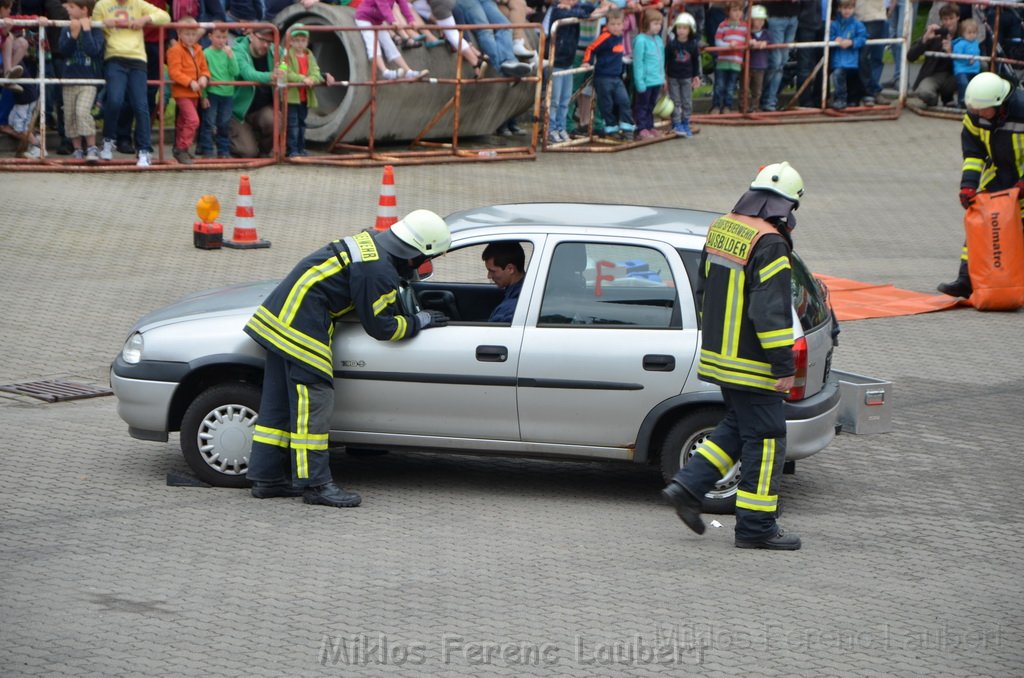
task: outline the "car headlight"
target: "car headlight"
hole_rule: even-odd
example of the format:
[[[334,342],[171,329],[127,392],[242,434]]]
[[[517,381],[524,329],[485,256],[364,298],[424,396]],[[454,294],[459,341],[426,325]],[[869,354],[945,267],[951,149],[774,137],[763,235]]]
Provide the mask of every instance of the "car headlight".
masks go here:
[[[129,364],[136,364],[141,361],[144,345],[143,337],[141,333],[135,332],[126,341],[122,350],[122,359]]]

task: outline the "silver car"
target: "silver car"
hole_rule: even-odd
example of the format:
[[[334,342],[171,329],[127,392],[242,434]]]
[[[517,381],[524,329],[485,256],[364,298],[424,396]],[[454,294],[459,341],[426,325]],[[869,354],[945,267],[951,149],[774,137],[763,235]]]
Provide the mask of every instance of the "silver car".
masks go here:
[[[713,212],[640,206],[549,203],[500,205],[455,213],[447,218],[454,240],[448,255],[434,261],[434,274],[411,285],[404,296],[409,307],[443,310],[451,319],[449,326],[398,344],[369,338],[355,318],[344,317],[334,334],[336,405],[331,431],[332,443],[350,448],[405,449],[657,464],[668,480],[724,414],[720,389],[696,377],[700,330],[694,291],[700,254]],[[111,384],[132,437],[165,442],[170,432],[179,431],[183,456],[200,479],[218,486],[245,487],[248,455],[260,398],[263,352],[241,329],[276,283],[267,281],[198,293],[148,315],[136,324],[111,368]],[[787,464],[825,449],[836,433],[839,390],[829,371],[837,327],[823,288],[795,254],[793,258],[793,311],[796,333],[797,387],[787,403]],[[521,242],[529,257],[523,289],[511,324],[487,322],[503,292],[487,280],[480,252],[497,239]],[[705,499],[708,511],[730,510],[741,471],[737,465]]]

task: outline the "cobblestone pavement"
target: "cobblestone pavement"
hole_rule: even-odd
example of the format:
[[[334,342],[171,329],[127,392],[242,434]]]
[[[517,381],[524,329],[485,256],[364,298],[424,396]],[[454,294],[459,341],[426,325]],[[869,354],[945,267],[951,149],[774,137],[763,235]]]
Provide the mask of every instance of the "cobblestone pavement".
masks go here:
[[[109,397],[55,404],[0,394],[0,568],[0,671],[5,675],[645,675],[1021,675],[1024,658],[1021,605],[1022,514],[1011,490],[1021,475],[1024,313],[994,315],[961,309],[928,315],[845,323],[835,367],[894,381],[894,433],[843,437],[784,479],[785,524],[803,535],[804,549],[795,553],[747,552],[732,548],[732,516],[701,538],[689,532],[659,499],[659,474],[646,468],[409,454],[363,459],[335,455],[335,476],[365,497],[360,509],[334,510],[290,500],[256,501],[240,490],[166,487],[166,473],[186,470],[175,437],[166,445],[131,440]],[[108,367],[133,321],[144,312],[198,289],[283,274],[303,255],[330,239],[373,224],[381,170],[280,167],[251,173],[259,233],[274,242],[270,250],[203,252],[191,247],[192,206],[202,193],[215,192],[231,212],[238,173],[2,174],[0,384],[60,376],[105,385]],[[399,210],[427,207],[442,212],[495,202],[573,199],[729,209],[760,164],[787,158],[804,174],[808,189],[795,236],[799,250],[817,272],[925,291],[954,276],[962,234],[958,187],[958,123],[906,115],[898,122],[742,128],[706,127],[698,137],[616,154],[548,154],[533,162],[397,168]]]

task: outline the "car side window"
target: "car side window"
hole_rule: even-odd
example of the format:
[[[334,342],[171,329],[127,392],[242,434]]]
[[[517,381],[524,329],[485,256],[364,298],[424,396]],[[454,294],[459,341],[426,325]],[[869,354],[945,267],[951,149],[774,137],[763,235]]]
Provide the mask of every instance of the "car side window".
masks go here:
[[[557,245],[553,253],[545,284],[538,326],[572,326],[635,327],[665,329],[681,327],[678,296],[668,260],[659,250],[643,246],[585,242],[564,242]]]
[[[803,328],[805,332],[817,327],[830,318],[831,312],[824,290],[799,257],[794,252],[791,256],[792,276],[792,289],[793,305]]]

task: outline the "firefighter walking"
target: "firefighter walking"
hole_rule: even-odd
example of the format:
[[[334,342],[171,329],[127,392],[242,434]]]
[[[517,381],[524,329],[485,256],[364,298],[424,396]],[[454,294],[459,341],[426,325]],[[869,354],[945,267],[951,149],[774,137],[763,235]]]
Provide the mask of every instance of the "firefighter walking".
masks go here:
[[[959,199],[966,210],[980,191],[997,192],[1017,186],[1024,197],[1024,101],[1024,94],[1010,82],[994,73],[987,72],[976,75],[967,85],[964,100],[967,110],[964,116],[961,137],[963,160]],[[957,278],[953,282],[939,284],[937,288],[941,293],[957,297],[969,298],[973,290],[968,267],[968,253],[966,242],[962,249]]]
[[[800,174],[786,162],[764,166],[730,213],[711,224],[701,259],[698,292],[702,294],[702,342],[698,370],[701,379],[720,385],[727,414],[662,492],[686,525],[701,535],[706,528],[700,515],[702,497],[740,460],[742,471],[736,499],[735,547],[794,551],[801,547],[800,537],[779,527],[775,518],[778,502],[778,487],[785,457],[786,423],[782,402],[794,383],[795,366],[792,350],[794,341],[791,293],[790,233],[796,225],[794,213],[804,192]]]
[[[303,496],[305,503],[342,507],[359,506],[360,496],[334,484],[329,466],[328,435],[334,404],[332,341],[335,320],[354,309],[367,333],[381,341],[399,341],[411,338],[425,328],[445,325],[448,319],[437,311],[421,311],[413,315],[403,314],[399,298],[400,281],[412,279],[418,267],[428,259],[444,253],[450,245],[450,231],[441,217],[427,210],[416,210],[386,230],[373,235],[366,231],[330,243],[304,258],[269,295],[245,327],[245,332],[267,351],[259,416],[255,427],[247,476],[252,482],[252,496],[259,498]]]

